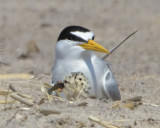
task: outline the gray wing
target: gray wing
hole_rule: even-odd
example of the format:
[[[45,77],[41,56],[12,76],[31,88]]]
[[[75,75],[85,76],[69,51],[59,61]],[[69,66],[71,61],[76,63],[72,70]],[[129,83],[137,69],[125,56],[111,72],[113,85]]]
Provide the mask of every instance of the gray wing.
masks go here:
[[[105,81],[103,87],[103,92],[106,96],[106,97],[110,98],[114,101],[122,99],[121,98],[120,92],[118,86],[118,85],[113,74],[110,69],[109,64],[108,66],[107,64],[108,68],[105,73]]]

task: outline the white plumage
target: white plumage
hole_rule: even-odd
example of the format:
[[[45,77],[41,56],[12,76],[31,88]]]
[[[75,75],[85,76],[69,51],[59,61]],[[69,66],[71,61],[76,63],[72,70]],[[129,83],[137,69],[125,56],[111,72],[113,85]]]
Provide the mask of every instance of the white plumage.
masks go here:
[[[55,83],[58,81],[63,81],[66,76],[73,72],[82,72],[88,79],[88,81],[91,87],[90,93],[98,98],[102,99],[103,98],[115,100],[120,100],[121,98],[119,90],[118,85],[112,73],[108,64],[103,60],[99,58],[95,55],[94,51],[104,52],[105,53],[109,53],[107,50],[93,41],[94,37],[94,33],[85,28],[78,26],[71,26],[66,28],[65,28],[61,33],[56,44],[55,52],[55,61],[54,65],[52,69],[52,82]]]

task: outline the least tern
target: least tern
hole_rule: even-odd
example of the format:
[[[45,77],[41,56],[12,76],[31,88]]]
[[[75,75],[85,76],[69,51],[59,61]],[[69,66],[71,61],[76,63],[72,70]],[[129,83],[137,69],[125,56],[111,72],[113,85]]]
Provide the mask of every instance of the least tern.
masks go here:
[[[117,83],[109,66],[107,62],[106,62],[102,59],[97,57],[94,51],[110,54],[110,52],[99,44],[94,41],[95,36],[93,32],[83,27],[79,26],[69,26],[64,29],[60,34],[57,41],[55,49],[55,60],[54,65],[52,69],[52,84],[57,83],[57,81],[63,81],[66,76],[73,72],[82,72],[88,79],[89,85],[90,83],[91,88],[89,93],[100,99],[106,98],[104,99],[120,100],[121,98],[120,92]]]

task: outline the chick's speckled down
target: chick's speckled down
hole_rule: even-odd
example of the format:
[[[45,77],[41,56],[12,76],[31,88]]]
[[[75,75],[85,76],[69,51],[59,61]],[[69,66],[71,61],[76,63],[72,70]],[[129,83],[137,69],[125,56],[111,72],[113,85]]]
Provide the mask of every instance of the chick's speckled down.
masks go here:
[[[88,80],[84,75],[83,73],[79,72],[74,72],[76,73],[72,73],[64,78],[64,82],[63,80],[65,86],[63,91],[65,94],[67,99],[69,100],[73,99],[77,99],[80,96],[84,96],[86,97],[89,93],[90,86],[89,85]]]

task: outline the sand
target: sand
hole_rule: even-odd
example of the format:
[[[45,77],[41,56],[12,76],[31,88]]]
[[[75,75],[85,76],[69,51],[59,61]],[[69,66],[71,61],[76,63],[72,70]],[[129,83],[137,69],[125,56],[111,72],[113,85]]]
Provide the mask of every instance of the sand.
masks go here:
[[[117,108],[111,108],[116,102],[88,98],[70,103],[66,102],[54,101],[50,102],[46,100],[42,105],[47,105],[51,106],[56,110],[60,112],[59,114],[54,114],[45,115],[39,112],[37,106],[28,107],[27,105],[19,103],[15,103],[11,105],[6,105],[6,111],[3,104],[0,105],[0,127],[3,128],[52,128],[79,128],[86,127],[101,128],[105,127],[87,118],[92,115],[104,121],[106,121],[117,126],[127,128],[160,128],[160,70],[159,66],[160,60],[160,46],[159,42],[160,24],[160,15],[159,0],[133,0],[123,0],[119,1],[113,0],[98,0],[100,1],[92,0],[85,1],[75,0],[77,1],[69,0],[65,1],[61,0],[56,1],[48,0],[29,0],[25,1],[19,0],[0,0],[0,74],[21,73],[32,73],[35,77],[31,79],[6,79],[0,80],[0,90],[7,90],[10,84],[17,89],[18,92],[29,95],[33,98],[36,103],[42,98],[44,97],[40,89],[43,83],[51,83],[51,69],[54,63],[55,44],[59,34],[64,27],[71,25],[79,25],[87,28],[91,30],[95,33],[95,41],[104,46],[105,48],[110,49],[117,43],[121,41],[132,32],[138,29],[140,30],[105,60],[109,63],[112,70],[119,85],[122,97],[122,100],[140,95],[142,98],[141,104],[139,104],[133,109],[128,108],[123,105]],[[5,98],[0,94],[0,100]],[[98,57],[104,54],[97,53]]]

